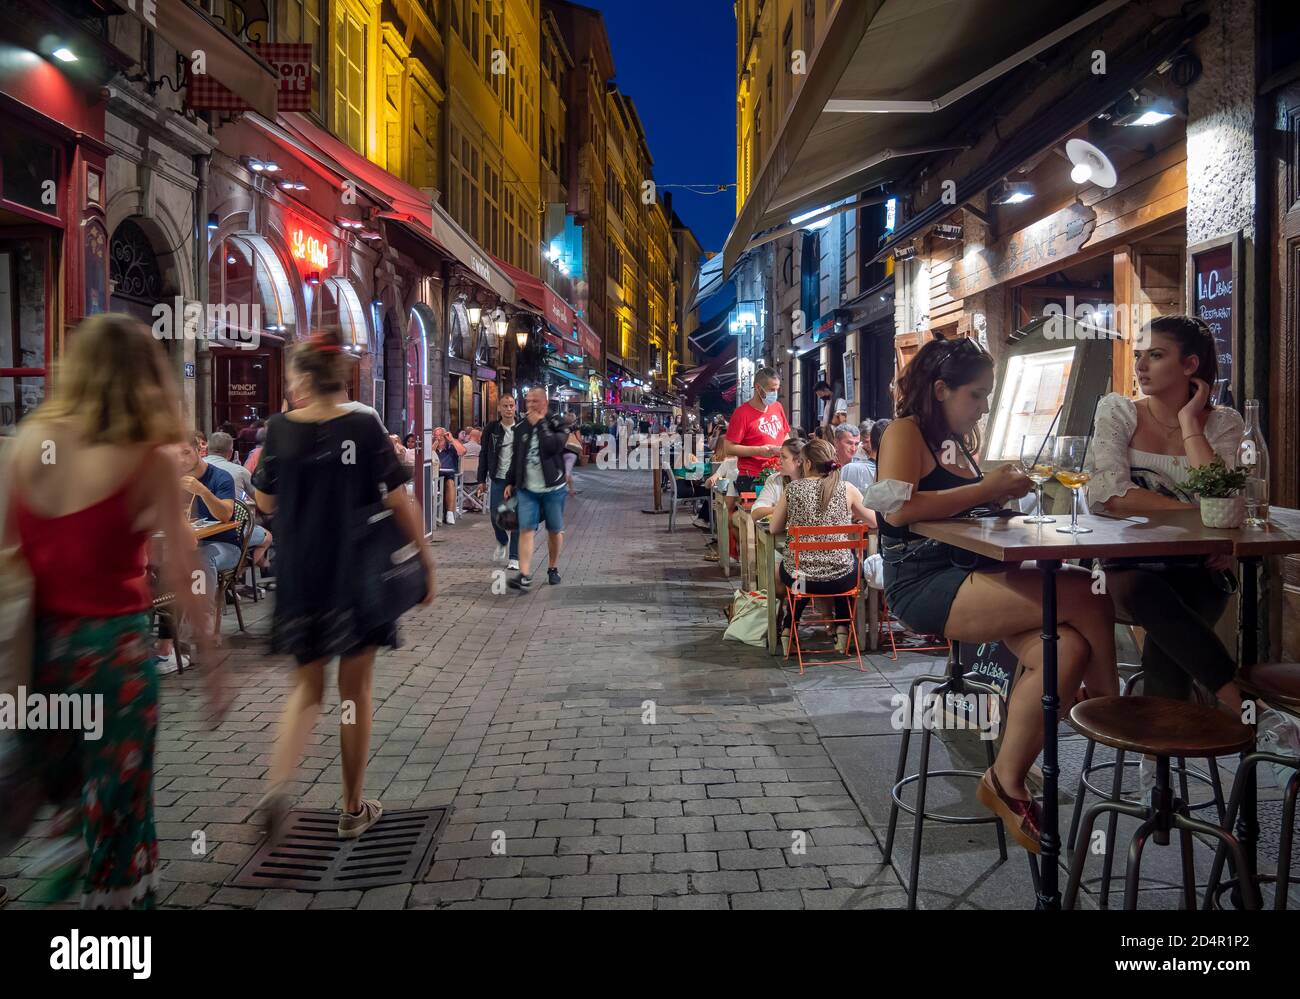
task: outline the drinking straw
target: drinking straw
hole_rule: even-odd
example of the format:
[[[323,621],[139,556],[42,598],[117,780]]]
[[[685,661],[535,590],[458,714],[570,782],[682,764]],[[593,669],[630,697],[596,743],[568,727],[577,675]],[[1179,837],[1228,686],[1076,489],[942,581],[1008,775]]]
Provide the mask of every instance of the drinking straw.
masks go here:
[[[1063,406],[1058,408],[1053,420],[1049,427],[1048,433],[1045,435],[1035,459],[1035,465],[1041,459],[1043,450],[1047,442],[1051,439],[1052,433],[1059,419]]]

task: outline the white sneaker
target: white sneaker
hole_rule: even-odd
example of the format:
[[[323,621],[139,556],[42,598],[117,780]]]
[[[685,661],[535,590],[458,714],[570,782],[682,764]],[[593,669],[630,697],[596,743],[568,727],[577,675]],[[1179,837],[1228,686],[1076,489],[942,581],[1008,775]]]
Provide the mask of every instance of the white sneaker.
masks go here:
[[[1300,727],[1289,717],[1271,708],[1264,708],[1258,716],[1256,746],[1257,751],[1273,753],[1286,757],[1300,757]],[[1271,777],[1272,787],[1285,787],[1293,771],[1282,764],[1267,763],[1257,767],[1260,786],[1268,787]]]
[[[508,552],[508,546],[504,544],[497,544],[494,550],[493,560],[498,562],[506,559]]]
[[[1147,798],[1156,785],[1156,761],[1154,757],[1143,755],[1139,764],[1139,782],[1138,789],[1140,797]]]
[[[519,570],[519,563],[518,559],[513,559],[513,558],[508,561],[507,569],[515,571]]]
[[[445,523],[449,525],[454,525],[455,521],[455,516],[453,512],[447,511],[445,515]]]

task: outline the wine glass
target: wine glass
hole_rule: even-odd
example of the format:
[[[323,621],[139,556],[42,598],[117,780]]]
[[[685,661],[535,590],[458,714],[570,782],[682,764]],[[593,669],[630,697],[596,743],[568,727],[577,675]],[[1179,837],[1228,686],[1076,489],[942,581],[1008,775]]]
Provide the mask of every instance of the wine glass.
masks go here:
[[[1055,438],[1047,435],[1025,435],[1022,439],[1019,462],[1022,471],[1035,484],[1037,499],[1037,507],[1035,515],[1024,518],[1024,523],[1055,523],[1055,518],[1044,515],[1042,490],[1045,483],[1052,478],[1056,471],[1055,460]]]
[[[1056,528],[1058,532],[1076,534],[1091,533],[1091,528],[1078,526],[1077,518],[1079,493],[1090,479],[1090,472],[1085,470],[1085,462],[1089,438],[1084,436],[1060,436],[1056,438],[1055,451],[1056,479],[1072,491],[1071,524],[1067,527]]]

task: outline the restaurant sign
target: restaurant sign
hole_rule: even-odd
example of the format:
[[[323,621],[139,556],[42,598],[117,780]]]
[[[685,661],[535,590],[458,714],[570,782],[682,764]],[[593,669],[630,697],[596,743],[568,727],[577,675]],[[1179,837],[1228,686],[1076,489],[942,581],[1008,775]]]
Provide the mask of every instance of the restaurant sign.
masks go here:
[[[293,229],[290,235],[292,256],[297,260],[308,265],[313,269],[324,271],[328,269],[329,263],[328,245],[322,240],[305,232],[302,228]]]
[[[1076,201],[1063,209],[983,248],[975,248],[954,260],[947,278],[947,290],[952,299],[962,299],[1008,281],[1023,278],[1037,271],[1059,268],[1064,260],[1079,250],[1090,240],[1097,223],[1096,212],[1090,207]]]

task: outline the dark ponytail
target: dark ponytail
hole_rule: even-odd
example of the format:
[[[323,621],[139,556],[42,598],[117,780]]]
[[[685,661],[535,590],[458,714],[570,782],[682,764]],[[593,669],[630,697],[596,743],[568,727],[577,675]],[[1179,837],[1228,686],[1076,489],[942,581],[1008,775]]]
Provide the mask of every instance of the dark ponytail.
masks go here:
[[[931,448],[939,448],[952,434],[932,388],[940,380],[951,389],[956,389],[975,381],[994,367],[993,359],[976,341],[966,338],[934,339],[923,345],[897,379],[897,417],[913,417]],[[960,441],[972,454],[979,450],[978,432],[973,430]]]
[[[1192,376],[1208,383],[1212,396],[1218,380],[1218,348],[1214,336],[1207,323],[1202,318],[1184,315],[1167,315],[1157,317],[1146,324],[1141,333],[1140,344],[1150,347],[1152,334],[1160,334],[1172,339],[1178,344],[1181,358],[1196,357],[1198,364]],[[1213,405],[1207,397],[1206,410],[1212,409]]]

